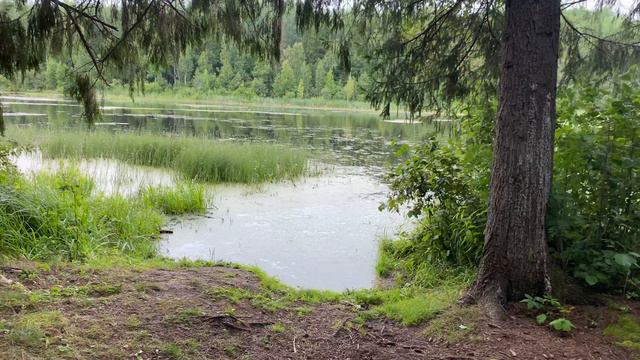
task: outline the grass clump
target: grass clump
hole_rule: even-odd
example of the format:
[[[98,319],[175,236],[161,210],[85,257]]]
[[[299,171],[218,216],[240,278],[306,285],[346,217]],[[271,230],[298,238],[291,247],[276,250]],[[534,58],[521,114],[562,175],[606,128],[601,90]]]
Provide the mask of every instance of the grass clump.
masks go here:
[[[62,336],[69,321],[58,311],[43,311],[41,312],[35,312],[22,315],[13,323],[8,323],[2,324],[8,340],[12,343],[28,347],[38,347],[48,344],[48,338]]]
[[[172,187],[147,187],[140,192],[140,196],[144,204],[157,209],[168,215],[177,215],[189,213],[196,213],[200,214],[206,212],[207,206],[204,186],[198,184],[188,183],[182,183]]]
[[[233,357],[237,356],[238,352],[239,352],[239,348],[237,345],[233,344],[228,344],[230,345],[225,346],[223,350],[228,356],[232,356]]]
[[[476,330],[476,324],[482,321],[486,321],[486,311],[480,306],[470,306],[462,307],[456,305],[444,311],[429,322],[425,329],[425,335],[445,340],[450,343],[459,343],[464,340],[477,340],[477,335],[474,335]]]
[[[0,293],[0,311],[10,310],[14,312],[31,309],[40,303],[46,301],[45,297],[38,293],[26,292],[22,289],[4,289]]]
[[[178,309],[175,314],[169,315],[171,316],[166,316],[162,321],[169,324],[183,324],[190,323],[194,319],[205,315],[207,313],[201,309],[197,308],[186,308],[182,309]]]
[[[234,303],[238,303],[246,299],[252,299],[257,295],[249,291],[241,288],[229,287],[224,288],[214,288],[210,289],[207,293],[215,299],[226,299]]]
[[[427,320],[432,319],[446,310],[460,297],[461,291],[469,285],[473,278],[473,272],[464,267],[453,269],[447,265],[436,262],[431,262],[419,256],[416,251],[414,242],[409,239],[401,238],[397,240],[383,240],[380,244],[379,256],[376,268],[379,277],[394,277],[395,283],[391,289],[385,290],[366,290],[352,293],[353,301],[366,308],[370,307],[369,315],[381,315],[398,321],[405,325],[415,325]]]
[[[640,350],[640,323],[638,319],[629,314],[624,314],[619,317],[617,322],[610,325],[604,330],[604,335],[613,337],[617,341],[619,345],[635,350]]]
[[[98,296],[102,297],[115,295],[122,293],[122,284],[114,284],[102,283],[100,284],[89,285],[87,290],[87,294],[93,296]]]
[[[168,343],[163,346],[161,350],[161,354],[168,357],[172,359],[179,359],[183,358],[183,352],[179,345],[178,345],[174,343]]]
[[[80,175],[77,170],[70,169],[54,174],[39,174],[31,181],[17,175],[8,180],[0,183],[0,231],[3,235],[0,239],[0,254],[10,257],[19,257],[42,260],[56,258],[67,260],[83,260],[107,249],[116,249],[125,253],[147,258],[155,255],[155,240],[165,219],[160,212],[143,204],[120,196],[107,197],[93,192],[93,183],[88,179]]]
[[[288,148],[273,144],[217,142],[202,138],[188,137],[174,137],[145,134],[141,135],[131,134],[112,134],[101,132],[88,133],[66,132],[55,132],[44,135],[32,133],[28,130],[13,129],[12,134],[18,139],[37,143],[45,156],[56,158],[109,158],[119,160],[130,164],[168,168],[176,171],[187,180],[216,183],[257,183],[294,178],[300,176],[305,172],[307,156],[303,151]]]
[[[66,168],[54,174],[40,173],[29,179],[14,173],[5,174],[0,180],[0,234],[0,255],[11,258],[21,257],[31,260],[78,260],[85,261],[101,254],[121,253],[142,259],[154,257],[157,251],[156,244],[160,229],[166,220],[164,214],[202,213],[206,210],[205,192],[203,186],[194,184],[180,184],[173,188],[147,188],[134,197],[115,195],[107,196],[95,190],[93,182],[74,168]]]
[[[281,323],[277,322],[279,323],[276,323],[271,326],[271,330],[276,333],[283,333],[286,329],[285,325]]]
[[[408,288],[402,289],[398,288],[378,292],[378,298],[375,303],[379,303],[379,305],[373,305],[369,311],[371,315],[381,315],[394,320],[398,321],[404,325],[416,325],[432,318],[449,307],[456,301],[459,296],[460,287],[456,286],[443,286],[430,289]],[[367,304],[363,304],[365,308]]]

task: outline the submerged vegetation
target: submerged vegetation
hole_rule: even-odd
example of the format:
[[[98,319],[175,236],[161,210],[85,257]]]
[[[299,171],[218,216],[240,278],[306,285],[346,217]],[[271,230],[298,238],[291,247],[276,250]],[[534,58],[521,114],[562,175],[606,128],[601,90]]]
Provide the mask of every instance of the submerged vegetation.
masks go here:
[[[129,164],[161,167],[176,171],[186,179],[192,181],[217,183],[222,182],[249,183],[257,183],[290,179],[303,175],[306,169],[307,155],[304,151],[271,144],[218,142],[202,138],[188,137],[175,137],[146,134],[91,132],[54,132],[46,133],[22,129],[10,128],[8,136],[23,142],[35,143],[47,157],[79,159],[86,158],[109,158],[119,160]]]

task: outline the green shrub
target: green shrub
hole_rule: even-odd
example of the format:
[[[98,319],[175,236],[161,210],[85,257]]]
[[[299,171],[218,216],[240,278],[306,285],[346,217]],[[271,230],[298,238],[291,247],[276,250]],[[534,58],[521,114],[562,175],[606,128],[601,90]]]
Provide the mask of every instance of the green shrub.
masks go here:
[[[639,82],[629,74],[617,79],[615,89],[593,88],[565,89],[559,103],[556,143],[554,181],[547,226],[551,246],[563,266],[575,277],[587,284],[604,290],[612,288],[625,289],[636,296],[640,295],[640,282],[637,277],[640,246],[640,91]]]
[[[594,286],[603,291],[625,292],[629,296],[640,296],[639,264],[640,260],[640,87],[636,78],[628,74],[615,80],[613,88],[565,88],[558,97],[558,124],[554,162],[553,184],[547,216],[547,230],[552,255],[567,273],[583,282],[584,286]],[[398,146],[397,155],[404,160],[389,175],[392,192],[385,206],[393,211],[409,206],[408,215],[419,219],[417,228],[397,242],[383,244],[382,251],[385,257],[379,264],[379,272],[389,274],[389,263],[399,263],[401,272],[417,281],[419,272],[423,265],[436,263],[469,266],[477,265],[481,253],[486,215],[491,154],[491,137],[486,137],[486,124],[482,111],[470,110],[462,120],[463,133],[444,145],[435,139],[416,147]],[[424,275],[422,281],[430,281]]]
[[[486,186],[488,177],[487,164],[488,156],[478,162],[467,159],[462,155],[465,148],[460,142],[443,145],[434,138],[424,144],[411,149],[406,145],[400,146],[396,154],[407,158],[388,175],[392,191],[385,206],[393,210],[400,210],[406,204],[410,204],[407,216],[420,218],[417,229],[406,236],[413,241],[402,252],[407,256],[417,257],[416,262],[425,261],[469,266],[477,262],[482,248],[484,223],[486,218],[487,196]]]

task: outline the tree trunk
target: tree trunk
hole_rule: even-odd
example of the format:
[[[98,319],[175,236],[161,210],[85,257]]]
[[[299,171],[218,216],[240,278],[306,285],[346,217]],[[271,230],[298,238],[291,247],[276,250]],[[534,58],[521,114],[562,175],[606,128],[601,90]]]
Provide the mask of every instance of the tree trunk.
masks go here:
[[[483,302],[492,305],[501,305],[511,300],[520,300],[527,294],[539,294],[550,290],[548,252],[545,230],[545,217],[550,190],[552,170],[558,51],[560,23],[560,0],[507,0],[505,4],[506,23],[502,43],[501,94],[496,126],[488,216],[485,232],[484,251],[476,281],[465,298],[464,302]]]

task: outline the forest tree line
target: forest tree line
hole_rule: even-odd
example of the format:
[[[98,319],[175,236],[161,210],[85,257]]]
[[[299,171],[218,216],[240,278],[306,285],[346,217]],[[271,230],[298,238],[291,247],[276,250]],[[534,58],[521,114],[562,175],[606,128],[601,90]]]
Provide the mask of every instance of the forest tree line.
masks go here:
[[[317,98],[329,100],[365,100],[366,90],[372,83],[367,63],[356,48],[352,51],[350,71],[345,70],[332,46],[337,40],[335,34],[326,29],[302,34],[296,31],[293,14],[288,14],[284,20],[283,28],[282,55],[279,63],[240,50],[231,42],[218,39],[209,39],[200,46],[189,46],[184,54],[174,55],[167,66],[146,65],[143,89],[145,94],[176,92],[185,96],[227,95],[243,97],[268,97],[292,99]],[[15,90],[63,90],[74,80],[69,75],[74,67],[88,61],[86,54],[75,53],[73,59],[48,58],[44,69],[38,72],[30,71],[22,78],[16,78],[10,81],[0,76],[0,87]],[[128,78],[112,70],[106,72],[110,87],[116,89],[130,86]]]

